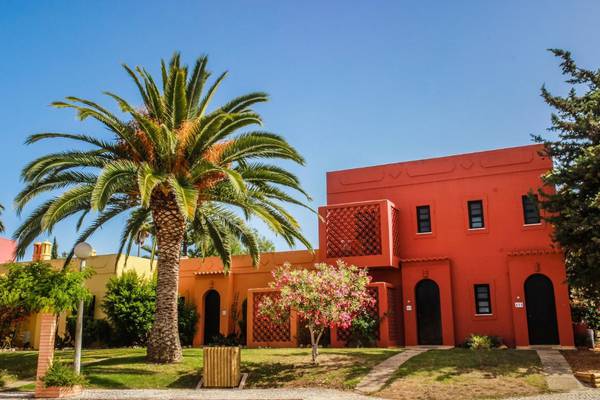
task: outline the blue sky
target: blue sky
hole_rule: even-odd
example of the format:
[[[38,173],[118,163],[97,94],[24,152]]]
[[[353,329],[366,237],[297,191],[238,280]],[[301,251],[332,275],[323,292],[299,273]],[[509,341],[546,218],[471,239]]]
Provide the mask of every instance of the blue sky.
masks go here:
[[[325,171],[526,144],[530,143],[530,134],[542,132],[549,124],[549,109],[538,95],[543,82],[556,93],[565,91],[557,62],[545,49],[555,47],[571,50],[581,66],[600,67],[598,16],[600,12],[600,1],[463,1],[176,1],[26,2],[14,0],[0,3],[0,117],[1,125],[0,168],[3,187],[0,202],[8,207],[3,216],[9,236],[20,223],[11,206],[14,196],[22,186],[18,173],[28,161],[46,152],[69,148],[68,143],[61,142],[23,146],[26,135],[42,131],[98,132],[98,126],[78,122],[70,111],[49,108],[49,102],[71,95],[107,102],[100,92],[110,89],[139,104],[134,88],[120,66],[123,62],[157,71],[158,62],[178,49],[189,64],[206,52],[213,72],[231,71],[215,103],[254,90],[268,91],[272,101],[259,107],[269,130],[285,135],[307,159],[306,168],[291,167],[300,176],[306,189],[313,195],[315,207],[325,203]],[[116,251],[120,221],[115,221],[90,240],[99,253]],[[317,246],[317,222],[314,214],[294,208],[308,238]],[[76,237],[73,221],[67,221],[54,231],[63,251]],[[278,249],[287,249],[283,241],[275,239]]]

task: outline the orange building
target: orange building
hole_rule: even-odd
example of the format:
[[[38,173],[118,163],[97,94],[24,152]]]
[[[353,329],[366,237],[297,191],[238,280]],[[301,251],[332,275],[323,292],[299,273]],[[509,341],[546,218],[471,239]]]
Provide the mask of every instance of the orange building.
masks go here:
[[[315,253],[297,251],[263,254],[259,268],[254,270],[247,256],[235,257],[231,273],[225,276],[218,258],[181,260],[181,294],[198,306],[200,321],[195,344],[200,345],[217,332],[224,334],[239,332],[241,315],[247,315],[246,331],[249,346],[293,346],[297,344],[299,328],[294,315],[284,326],[274,327],[255,317],[255,305],[261,296],[268,295],[272,269],[286,262],[299,267],[308,267],[319,261],[332,263],[339,259],[367,268],[373,278],[371,291],[378,301],[373,311],[381,318],[378,345],[456,345],[473,333],[499,336],[509,346],[552,345],[573,347],[573,334],[563,255],[551,245],[551,227],[541,219],[535,200],[529,194],[541,186],[541,176],[551,168],[551,160],[538,155],[542,147],[533,145],[520,147],[332,172],[327,174],[327,205],[320,208],[319,248]],[[331,345],[344,346],[345,332],[332,329]]]

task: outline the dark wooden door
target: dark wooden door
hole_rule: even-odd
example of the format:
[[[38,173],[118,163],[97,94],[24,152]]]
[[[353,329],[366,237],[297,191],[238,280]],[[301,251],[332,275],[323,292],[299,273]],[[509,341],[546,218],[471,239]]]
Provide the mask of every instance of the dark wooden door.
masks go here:
[[[204,319],[204,344],[211,344],[215,336],[218,336],[220,332],[220,294],[215,290],[210,290],[205,296]]]
[[[553,284],[549,278],[541,274],[534,274],[525,281],[525,296],[529,338],[530,345],[546,345],[559,344],[559,340]]]
[[[442,345],[442,335],[441,312],[439,287],[433,280],[425,279],[418,283],[415,289],[417,323],[418,341],[419,345]]]

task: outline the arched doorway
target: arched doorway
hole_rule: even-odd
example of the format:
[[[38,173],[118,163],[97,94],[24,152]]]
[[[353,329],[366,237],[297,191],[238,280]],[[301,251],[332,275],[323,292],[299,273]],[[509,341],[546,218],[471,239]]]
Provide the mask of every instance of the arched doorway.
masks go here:
[[[218,336],[220,332],[220,294],[215,290],[210,290],[205,294],[204,305],[204,344],[210,344],[215,336]]]
[[[418,345],[442,345],[442,334],[441,313],[439,288],[436,282],[430,279],[423,279],[416,285],[415,290],[417,325]]]
[[[550,279],[544,275],[540,274],[533,274],[525,282],[524,286],[529,338],[530,345],[544,345],[559,344],[558,326],[557,321],[555,301],[553,285]]]

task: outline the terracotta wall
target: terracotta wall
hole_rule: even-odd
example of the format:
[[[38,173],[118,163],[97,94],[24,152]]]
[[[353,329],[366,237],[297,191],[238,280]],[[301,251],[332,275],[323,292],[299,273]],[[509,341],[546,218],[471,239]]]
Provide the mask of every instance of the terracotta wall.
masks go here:
[[[521,196],[542,186],[540,176],[551,167],[551,160],[540,156],[541,146],[533,145],[477,153],[333,172],[327,174],[327,204],[335,204],[386,199],[394,203],[400,212],[401,267],[403,299],[402,312],[406,312],[407,301],[411,299],[418,276],[425,270],[434,271],[434,266],[419,266],[418,261],[440,258],[447,259],[446,277],[440,277],[440,290],[450,294],[443,299],[444,307],[452,304],[454,329],[448,318],[444,318],[444,343],[459,343],[471,333],[499,334],[510,345],[521,343],[526,339],[517,339],[519,332],[528,331],[521,317],[515,319],[514,304],[511,300],[511,285],[523,285],[509,278],[509,256],[514,250],[551,249],[551,227],[544,223],[524,226]],[[557,289],[557,304],[566,304],[563,311],[558,310],[562,345],[573,345],[566,287],[564,285],[564,265],[559,256],[552,261],[545,261],[542,253],[539,260],[547,269]],[[475,316],[473,284],[486,283],[491,286],[493,309],[492,316]],[[485,229],[469,230],[467,204],[468,200],[483,200]],[[416,209],[420,205],[431,205],[432,234],[417,234]],[[404,315],[406,344],[414,344],[416,325],[411,315]]]

